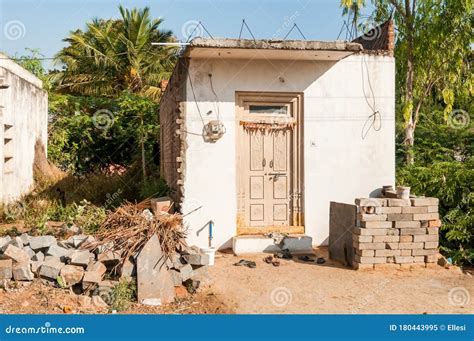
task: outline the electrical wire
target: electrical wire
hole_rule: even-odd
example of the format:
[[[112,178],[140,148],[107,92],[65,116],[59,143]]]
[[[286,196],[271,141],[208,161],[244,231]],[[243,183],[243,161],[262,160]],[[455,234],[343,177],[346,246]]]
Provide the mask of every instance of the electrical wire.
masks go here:
[[[195,104],[200,117],[204,128],[205,124],[205,123],[200,109],[198,103],[195,92],[192,81],[189,71],[188,73],[188,77],[190,84],[190,85],[192,92]]]
[[[46,60],[54,60],[58,58],[54,57],[40,57],[36,58],[26,57],[0,57],[0,60],[4,60],[21,61],[34,61],[39,60],[37,61]],[[98,56],[82,55],[81,54],[80,58],[95,58]],[[125,55],[129,53],[127,52],[123,52],[119,53],[110,55],[111,56],[116,56]]]
[[[212,74],[209,74],[209,79],[211,90],[214,96],[216,101],[215,100],[215,105],[217,112],[217,120],[221,121],[220,120],[220,112],[219,103],[219,99],[214,89],[212,79]]]
[[[362,139],[364,140],[372,127],[376,131],[380,131],[382,127],[382,120],[380,112],[376,108],[376,103],[375,94],[371,83],[370,76],[366,59],[364,54],[362,54],[361,65],[362,77],[362,90],[367,104],[373,113],[369,115],[364,124],[361,134]],[[372,104],[370,103],[367,95],[365,89],[365,84],[364,65],[365,67],[365,74],[366,74],[373,102]],[[367,125],[370,121],[370,124],[367,128]],[[378,126],[376,123],[378,119]]]

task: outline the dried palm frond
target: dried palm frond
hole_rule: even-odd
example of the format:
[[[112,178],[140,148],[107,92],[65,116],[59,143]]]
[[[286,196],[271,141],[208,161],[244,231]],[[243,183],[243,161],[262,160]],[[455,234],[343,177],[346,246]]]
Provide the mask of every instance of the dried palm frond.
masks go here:
[[[100,246],[103,246],[103,252],[112,251],[121,253],[121,264],[131,256],[139,252],[151,237],[156,234],[160,242],[161,248],[166,257],[177,251],[184,249],[186,246],[185,240],[186,236],[186,231],[182,223],[182,216],[179,214],[162,214],[158,216],[148,217],[143,213],[142,203],[136,204],[126,203],[107,216],[106,220],[102,223],[95,237],[97,242],[86,245],[86,249],[94,249]]]

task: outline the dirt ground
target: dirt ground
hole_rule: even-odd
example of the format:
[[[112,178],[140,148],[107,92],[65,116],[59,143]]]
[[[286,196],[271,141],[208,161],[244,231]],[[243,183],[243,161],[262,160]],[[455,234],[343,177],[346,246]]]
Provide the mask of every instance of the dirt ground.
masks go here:
[[[60,289],[45,285],[37,278],[34,282],[28,282],[18,283],[16,287],[11,287],[8,291],[0,290],[0,314],[64,314],[65,312],[75,314],[104,314],[111,313],[109,308],[98,308],[91,305],[83,306],[80,302],[78,296],[66,289]],[[126,314],[231,314],[235,312],[229,308],[214,295],[208,288],[204,288],[201,292],[183,299],[176,300],[173,304],[157,307],[145,306],[138,304],[131,304],[127,310],[120,312]]]
[[[398,269],[370,271],[357,271],[346,268],[334,262],[328,261],[322,265],[307,263],[297,260],[282,260],[279,268],[263,262],[264,255],[256,255],[244,257],[237,257],[230,254],[220,254],[210,271],[213,281],[213,291],[218,298],[228,306],[232,306],[236,313],[245,314],[407,314],[459,314],[474,313],[474,278],[471,273],[462,273],[459,268],[453,267],[446,269],[440,266],[433,268]],[[243,258],[255,261],[258,265],[254,269],[232,265]],[[318,256],[322,256],[327,260],[327,249],[315,250]]]
[[[179,300],[168,306],[154,307],[132,304],[127,310],[119,313],[138,314],[336,314],[378,314],[382,313],[399,314],[459,314],[474,313],[474,278],[471,272],[461,272],[459,268],[453,267],[446,269],[442,267],[367,271],[355,271],[328,260],[324,265],[299,261],[296,256],[293,260],[281,260],[281,265],[277,267],[264,263],[264,254],[241,257],[237,257],[229,253],[219,253],[214,266],[209,267],[209,280],[205,281],[199,293]],[[38,278],[31,282],[13,284],[8,291],[0,290],[0,314],[62,314],[66,312],[77,314],[110,314],[110,309],[81,305],[78,296],[66,289],[53,288],[42,283]],[[232,265],[243,258],[255,261],[257,265],[255,269]],[[315,250],[317,255],[328,259],[326,249]]]

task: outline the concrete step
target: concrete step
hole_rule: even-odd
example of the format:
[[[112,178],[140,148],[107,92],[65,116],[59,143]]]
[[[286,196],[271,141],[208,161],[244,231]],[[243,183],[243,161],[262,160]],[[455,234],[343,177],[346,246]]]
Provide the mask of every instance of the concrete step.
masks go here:
[[[280,247],[274,243],[274,239],[260,235],[244,235],[242,236],[237,236],[233,237],[233,250],[234,254],[239,255],[257,253],[273,253],[281,251]],[[305,235],[290,235],[285,238],[282,249],[287,249],[293,253],[312,253],[312,237]]]

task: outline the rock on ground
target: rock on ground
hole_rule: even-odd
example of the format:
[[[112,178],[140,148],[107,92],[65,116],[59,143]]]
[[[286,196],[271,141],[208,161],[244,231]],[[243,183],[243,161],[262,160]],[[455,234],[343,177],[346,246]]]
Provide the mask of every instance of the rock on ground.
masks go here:
[[[56,280],[59,275],[61,270],[64,265],[60,260],[59,258],[51,256],[49,256],[49,258],[48,256],[42,265],[41,264],[39,275],[44,278],[46,278],[52,280]]]
[[[41,249],[45,249],[48,248],[53,245],[56,244],[56,238],[53,236],[45,235],[47,236],[41,236],[31,237],[30,240],[29,244],[32,249],[36,251]]]
[[[15,246],[11,244],[9,244],[6,248],[4,252],[3,256],[9,258],[18,263],[28,263],[30,260],[30,258],[26,251]]]
[[[174,298],[174,284],[170,273],[164,263],[165,261],[158,238],[155,234],[145,245],[138,256],[137,261],[137,286],[138,302],[141,303],[147,299],[157,299],[164,304],[173,302]]]
[[[60,274],[60,275],[64,280],[66,285],[69,286],[79,283],[80,283],[84,275],[84,271],[82,267],[80,266],[70,265],[66,265],[61,269]]]

